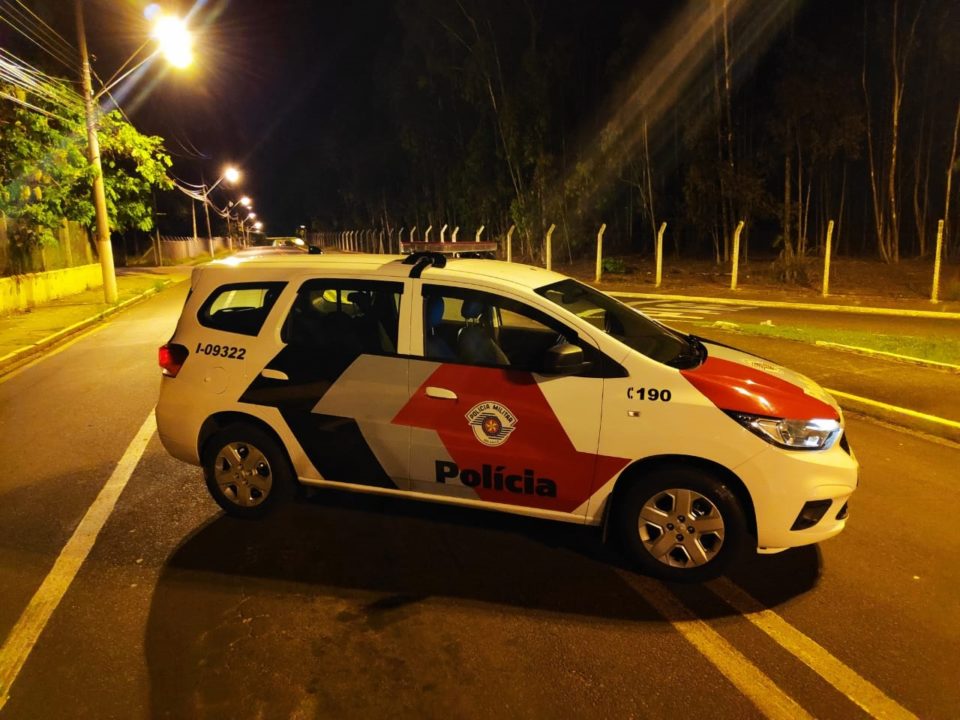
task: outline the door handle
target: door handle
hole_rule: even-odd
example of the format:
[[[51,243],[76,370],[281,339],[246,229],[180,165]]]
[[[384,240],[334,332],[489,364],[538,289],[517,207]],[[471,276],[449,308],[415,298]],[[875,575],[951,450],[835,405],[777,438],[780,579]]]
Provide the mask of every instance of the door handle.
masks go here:
[[[289,380],[289,376],[283,371],[266,368],[261,371],[260,375],[265,378],[274,380],[287,381]]]
[[[458,400],[457,395],[449,389],[431,386],[427,386],[425,390],[426,396],[435,399]]]

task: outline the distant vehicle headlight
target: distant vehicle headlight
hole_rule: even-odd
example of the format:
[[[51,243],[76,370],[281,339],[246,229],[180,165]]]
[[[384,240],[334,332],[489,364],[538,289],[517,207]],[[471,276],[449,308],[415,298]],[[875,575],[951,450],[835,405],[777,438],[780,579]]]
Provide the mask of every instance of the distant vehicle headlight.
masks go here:
[[[837,440],[842,432],[841,424],[837,420],[829,419],[795,419],[773,418],[742,413],[728,413],[732,417],[750,431],[776,446],[792,450],[821,450],[830,448]]]

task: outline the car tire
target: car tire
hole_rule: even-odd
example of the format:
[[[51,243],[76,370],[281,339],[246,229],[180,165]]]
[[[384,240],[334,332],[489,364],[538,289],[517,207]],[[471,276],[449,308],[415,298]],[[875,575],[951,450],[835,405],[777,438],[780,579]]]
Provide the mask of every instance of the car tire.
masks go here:
[[[232,424],[218,431],[205,443],[203,461],[204,474],[208,490],[219,506],[228,514],[239,518],[254,519],[266,515],[279,503],[293,495],[294,485],[293,473],[288,459],[276,441],[261,429],[245,424]]]
[[[614,507],[615,530],[628,554],[646,574],[665,580],[684,582],[702,582],[719,576],[739,554],[743,545],[747,526],[743,509],[734,494],[712,473],[693,466],[673,464],[659,466],[634,481],[624,492]]]

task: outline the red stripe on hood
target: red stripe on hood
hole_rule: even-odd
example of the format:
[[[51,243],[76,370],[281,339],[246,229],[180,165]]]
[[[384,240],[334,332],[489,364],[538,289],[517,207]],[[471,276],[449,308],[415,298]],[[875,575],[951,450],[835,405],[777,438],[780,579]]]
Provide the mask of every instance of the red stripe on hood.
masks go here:
[[[799,386],[761,370],[740,363],[709,356],[704,363],[695,369],[681,370],[681,374],[698,390],[721,410],[789,419],[806,419],[819,418],[840,420],[835,408],[823,401],[809,395]]]

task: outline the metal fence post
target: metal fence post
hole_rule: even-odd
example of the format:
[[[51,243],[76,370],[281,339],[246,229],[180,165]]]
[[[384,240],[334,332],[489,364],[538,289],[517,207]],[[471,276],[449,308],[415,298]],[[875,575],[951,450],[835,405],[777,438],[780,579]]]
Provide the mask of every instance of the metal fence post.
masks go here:
[[[457,242],[457,238],[460,227],[456,226],[452,231],[451,242],[455,243]]]
[[[734,234],[733,244],[732,261],[733,259],[731,282],[731,290],[736,290],[737,288],[739,258],[740,238],[741,233],[744,226],[744,221],[740,220]]]
[[[663,251],[663,238],[667,225],[665,221],[661,225],[657,234],[656,247],[656,278],[655,287],[660,288],[662,281]]]
[[[481,225],[477,230],[475,234],[475,242],[480,242],[481,240],[481,235],[484,231],[485,225]]]
[[[429,225],[424,234],[424,242],[430,243],[430,234],[433,228],[432,224],[430,225]]]
[[[945,222],[942,218],[938,222],[937,239],[935,256],[933,281],[931,297],[931,302],[934,303],[938,302],[939,294],[940,276],[944,226]]]
[[[834,220],[830,219],[828,223],[824,253],[824,268],[823,277],[822,296],[827,297],[829,293],[829,279],[832,247],[832,236],[834,228]]]
[[[597,236],[597,250],[596,259],[595,282],[600,282],[602,277],[602,254],[603,236],[607,226],[604,222],[599,229]]]
[[[506,262],[512,262],[512,237],[516,227],[513,223],[508,230],[506,240],[507,244],[506,253]]]
[[[552,236],[555,229],[556,225],[552,223],[549,228],[546,234],[545,245],[546,267],[547,271],[552,269]]]

